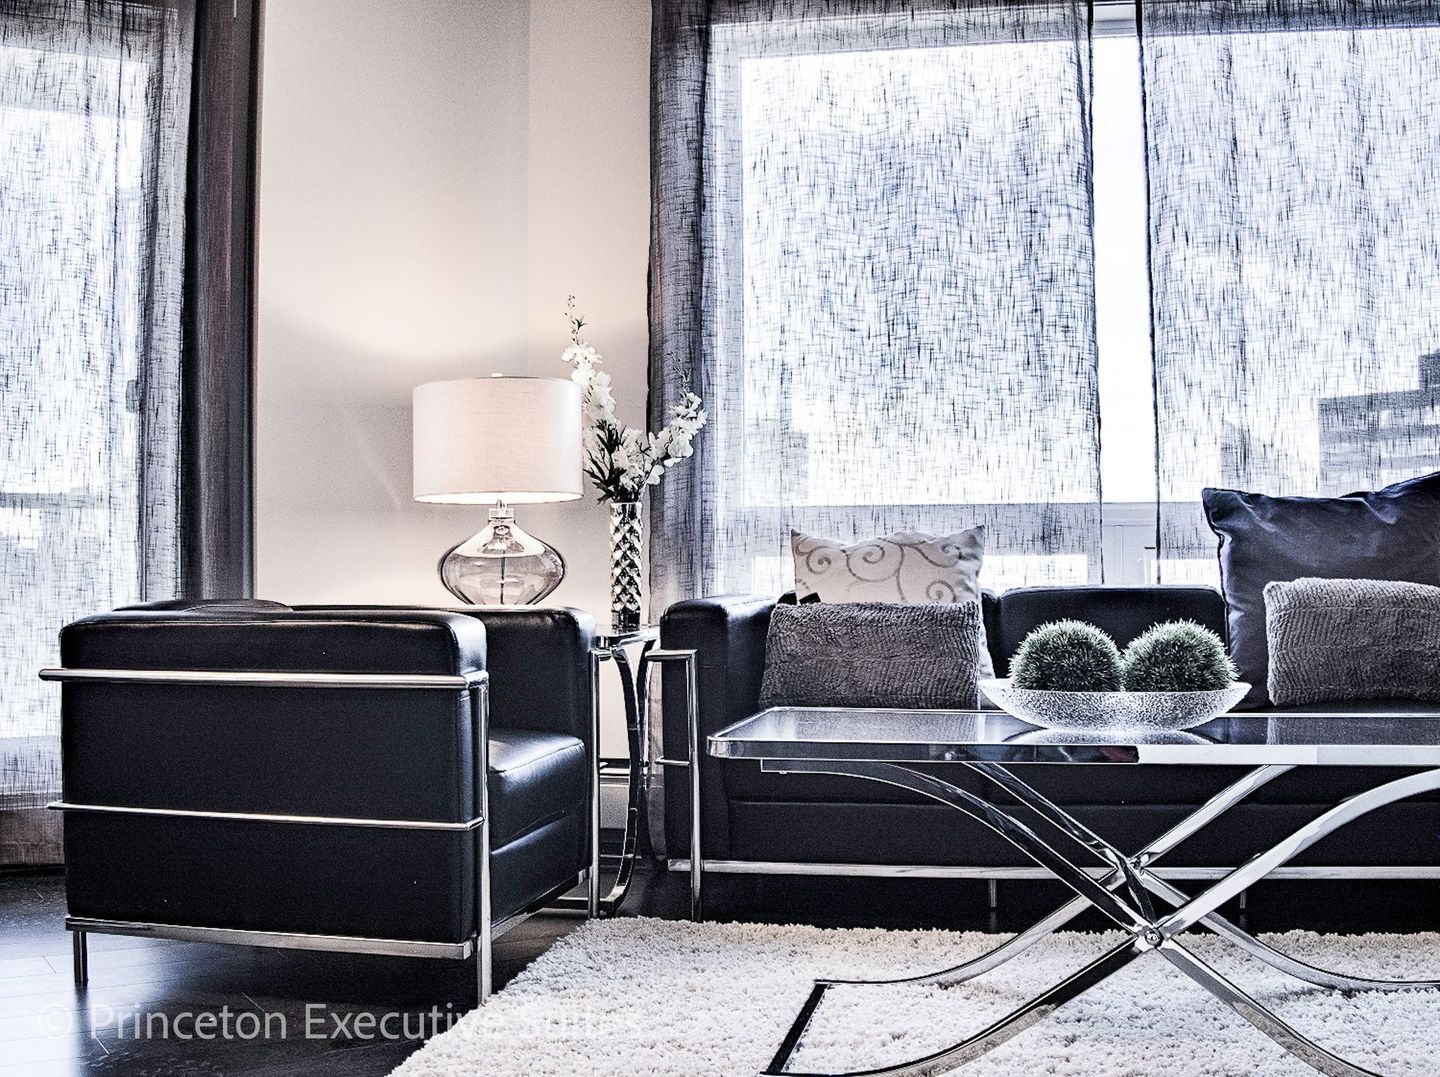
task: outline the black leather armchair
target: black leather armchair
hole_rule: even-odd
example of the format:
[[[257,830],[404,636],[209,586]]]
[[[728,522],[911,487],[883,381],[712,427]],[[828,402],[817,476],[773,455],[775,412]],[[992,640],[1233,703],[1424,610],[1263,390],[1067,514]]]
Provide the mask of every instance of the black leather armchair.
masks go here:
[[[62,731],[68,923],[75,935],[77,980],[86,976],[85,934],[94,931],[387,954],[478,959],[478,995],[488,996],[490,941],[523,916],[584,879],[592,861],[593,772],[592,620],[569,610],[437,611],[172,602],[122,610],[76,621],[61,632],[62,668],[43,675],[63,682]]]

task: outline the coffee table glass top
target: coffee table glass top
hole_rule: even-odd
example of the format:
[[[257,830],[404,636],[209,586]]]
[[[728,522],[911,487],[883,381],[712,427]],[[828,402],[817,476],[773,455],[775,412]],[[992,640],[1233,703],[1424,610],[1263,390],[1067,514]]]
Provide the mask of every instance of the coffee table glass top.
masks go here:
[[[1041,729],[999,711],[922,711],[845,708],[770,708],[707,738],[711,756],[765,760],[861,760],[895,762],[983,762],[1072,764],[1307,765],[1440,766],[1440,715],[1417,710],[1411,713],[1253,712],[1224,716],[1185,732],[1109,731],[1065,732]]]

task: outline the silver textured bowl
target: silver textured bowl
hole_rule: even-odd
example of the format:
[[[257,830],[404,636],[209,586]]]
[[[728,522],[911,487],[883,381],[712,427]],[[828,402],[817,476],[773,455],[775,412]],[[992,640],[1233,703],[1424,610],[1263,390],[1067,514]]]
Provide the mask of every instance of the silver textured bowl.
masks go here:
[[[1182,730],[1203,724],[1227,712],[1245,696],[1251,686],[1238,681],[1223,689],[1212,691],[1174,692],[1071,692],[1013,688],[1009,679],[986,679],[979,682],[979,688],[995,705],[1021,720],[1049,729],[1081,731],[1103,729],[1157,730]]]

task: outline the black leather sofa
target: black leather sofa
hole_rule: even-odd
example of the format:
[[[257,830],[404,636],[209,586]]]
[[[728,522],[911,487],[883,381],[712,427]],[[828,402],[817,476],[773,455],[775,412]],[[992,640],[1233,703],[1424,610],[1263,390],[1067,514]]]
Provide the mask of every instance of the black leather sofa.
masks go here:
[[[1012,844],[958,813],[891,786],[834,776],[762,773],[756,761],[701,759],[701,839],[705,871],[784,874],[925,875],[998,879],[1044,877]],[[1154,768],[1118,766],[1027,768],[1023,778],[1123,848],[1139,849],[1244,772],[1222,767]],[[1122,646],[1154,623],[1185,617],[1225,634],[1225,606],[1219,592],[1205,587],[1036,587],[983,596],[983,616],[998,677],[1007,675],[1010,658],[1027,632],[1059,617],[1084,619],[1106,630]],[[662,647],[695,650],[698,663],[698,719],[702,738],[756,712],[764,664],[767,628],[776,600],[751,595],[683,601],[671,607],[662,619]],[[1299,768],[1277,780],[1168,855],[1159,875],[1217,876],[1357,789],[1374,785],[1373,776],[1342,768]],[[1272,877],[1440,877],[1440,796],[1398,803],[1364,818],[1320,842]],[[685,770],[668,767],[665,777],[665,846],[672,865],[689,860],[691,798]],[[664,757],[684,760],[687,742],[686,716],[679,674],[666,673],[663,713]],[[976,775],[965,788],[988,799],[1007,795]],[[1416,704],[1378,701],[1372,706],[1416,710]],[[946,778],[964,783],[949,767]]]
[[[68,914],[77,939],[76,976],[85,974],[84,931],[101,931],[392,954],[480,959],[480,995],[488,993],[488,941],[527,913],[584,879],[590,865],[594,754],[591,661],[595,629],[588,614],[560,609],[438,611],[169,602],[121,610],[72,623],[61,632],[62,669],[47,674],[63,683],[62,734]]]

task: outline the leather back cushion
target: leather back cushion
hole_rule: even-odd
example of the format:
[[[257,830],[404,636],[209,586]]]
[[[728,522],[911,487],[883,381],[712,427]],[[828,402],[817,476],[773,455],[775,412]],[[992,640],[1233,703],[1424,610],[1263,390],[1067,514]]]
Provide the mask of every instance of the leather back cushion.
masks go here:
[[[486,668],[485,630],[478,621],[458,615],[431,611],[311,609],[299,612],[282,607],[245,608],[222,602],[212,615],[206,603],[176,610],[137,608],[83,618],[62,629],[61,655],[64,666],[100,668],[354,672],[359,673],[458,674]]]
[[[67,683],[61,700],[65,797],[84,802],[229,811],[462,821],[474,815],[471,695],[458,689],[211,686],[207,685]],[[353,612],[262,610],[210,614],[203,610],[131,610],[87,618],[67,626],[61,634],[62,661],[70,668],[461,674],[485,667],[485,629],[471,618],[425,611]]]
[[[1266,583],[1304,578],[1389,580],[1440,586],[1440,476],[1439,472],[1377,490],[1335,498],[1275,497],[1229,490],[1205,489],[1201,496],[1209,525],[1218,537],[1222,588],[1228,611],[1230,653],[1242,679],[1253,685],[1244,705],[1257,706],[1267,704],[1268,654],[1263,591]]]
[[[997,614],[990,638],[995,655],[997,674],[1007,676],[1011,658],[1027,634],[1038,626],[1058,619],[1074,619],[1088,622],[1107,632],[1122,649],[1133,639],[1155,624],[1182,619],[1193,621],[1225,637],[1225,608],[1220,594],[1212,588],[1187,586],[1119,587],[1111,586],[1024,587],[1006,592],[996,600]]]

